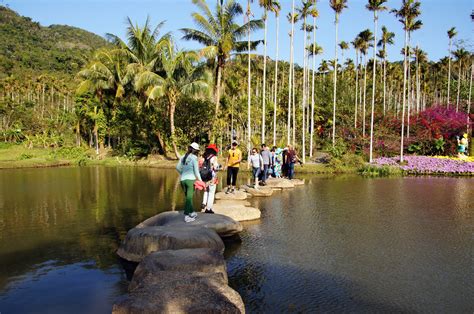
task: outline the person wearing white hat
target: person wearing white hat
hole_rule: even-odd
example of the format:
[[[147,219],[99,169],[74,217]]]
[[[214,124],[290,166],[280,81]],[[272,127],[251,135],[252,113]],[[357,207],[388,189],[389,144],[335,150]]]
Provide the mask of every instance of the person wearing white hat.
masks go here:
[[[199,145],[193,141],[190,145],[186,154],[182,157],[180,159],[176,167],[176,168],[180,175],[180,182],[186,197],[184,210],[185,220],[186,222],[190,222],[194,221],[198,217],[193,207],[194,185],[196,180],[202,181],[199,171],[198,160],[197,156],[199,152]]]

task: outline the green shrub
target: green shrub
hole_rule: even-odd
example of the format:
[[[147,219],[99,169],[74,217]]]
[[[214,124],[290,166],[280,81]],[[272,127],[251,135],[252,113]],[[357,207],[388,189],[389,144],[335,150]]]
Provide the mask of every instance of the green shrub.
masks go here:
[[[396,175],[401,175],[402,173],[401,169],[397,167],[389,166],[378,166],[367,164],[366,163],[363,167],[359,168],[359,173],[363,176],[374,177],[378,177]]]
[[[33,158],[33,155],[27,153],[23,153],[19,156],[19,160],[24,160]]]
[[[364,158],[363,160],[362,156],[350,153],[347,153],[338,158],[331,158],[328,165],[334,172],[354,172],[361,168],[365,163]]]

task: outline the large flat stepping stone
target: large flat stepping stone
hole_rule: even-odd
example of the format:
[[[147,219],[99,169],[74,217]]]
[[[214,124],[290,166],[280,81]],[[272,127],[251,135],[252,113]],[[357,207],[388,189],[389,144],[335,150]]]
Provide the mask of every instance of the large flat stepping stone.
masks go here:
[[[291,180],[280,178],[271,178],[267,179],[266,183],[268,187],[283,189],[285,189],[294,188],[295,184]]]
[[[292,179],[291,182],[296,186],[300,186],[305,184],[305,181],[301,179]]]
[[[164,250],[174,250],[196,248],[208,248],[222,252],[224,251],[224,244],[219,236],[214,230],[200,226],[182,225],[175,225],[173,226],[157,226],[134,228],[129,230],[125,238],[122,242],[117,252],[119,256],[128,261],[139,262],[146,256],[151,253]]]
[[[272,195],[273,193],[273,189],[270,187],[263,186],[259,186],[257,189],[252,186],[247,185],[243,185],[241,188],[245,190],[248,193],[255,197],[267,197]]]
[[[199,213],[195,221],[187,223],[184,220],[184,216],[182,212],[168,211],[169,212],[164,212],[154,216],[137,225],[137,228],[153,226],[185,227],[194,226],[199,226],[214,230],[220,237],[229,237],[239,233],[243,230],[243,226],[238,222],[231,218],[223,215]]]
[[[114,304],[112,312],[116,314],[129,313],[165,313],[169,314],[182,313],[245,313],[245,307],[241,297],[238,293],[213,275],[207,277],[197,276],[183,272],[180,278],[169,277],[165,276],[160,278],[154,276],[156,283],[137,288],[130,292],[127,296],[123,297]]]
[[[225,194],[227,193],[223,192],[220,192],[216,193],[215,198],[217,200],[243,200],[247,199],[248,196],[246,192],[245,194],[245,191],[237,190],[232,193]]]
[[[253,220],[260,219],[261,215],[261,211],[257,208],[251,207],[241,203],[221,203],[221,201],[217,201],[217,202],[213,207],[213,212],[220,214],[230,217],[237,221],[248,221]]]
[[[214,203],[216,204],[220,204],[220,206],[251,206],[251,204],[249,201],[245,200],[218,200]]]
[[[228,283],[225,261],[222,252],[206,248],[200,248],[198,249],[188,249],[160,251],[152,253],[145,257],[140,263],[136,269],[129,287],[129,291],[142,287],[154,284],[158,280],[165,278],[165,275],[169,279],[180,279],[185,274],[204,277],[210,275],[214,276],[216,280],[221,280],[224,284]]]

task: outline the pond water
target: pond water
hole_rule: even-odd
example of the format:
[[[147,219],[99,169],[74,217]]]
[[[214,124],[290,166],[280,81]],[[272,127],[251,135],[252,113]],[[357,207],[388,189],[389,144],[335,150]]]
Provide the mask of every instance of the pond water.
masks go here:
[[[307,184],[290,191],[276,192],[273,197],[252,200],[262,211],[262,220],[246,223],[241,242],[229,245],[225,254],[228,266],[230,285],[240,293],[249,312],[421,312],[472,313],[474,309],[473,236],[474,192],[474,178],[430,177],[367,179],[356,177],[314,177],[306,177]],[[127,231],[141,221],[161,211],[181,208],[183,201],[174,170],[131,168],[84,167],[72,168],[0,170],[0,313],[109,313],[114,299],[126,292],[128,282],[125,273],[115,252]]]

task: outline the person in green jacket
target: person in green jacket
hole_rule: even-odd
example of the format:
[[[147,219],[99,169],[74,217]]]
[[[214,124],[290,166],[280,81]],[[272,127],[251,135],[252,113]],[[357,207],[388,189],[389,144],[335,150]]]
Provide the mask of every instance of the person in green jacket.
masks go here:
[[[187,153],[182,157],[180,159],[176,167],[176,168],[180,175],[180,182],[186,197],[185,204],[184,212],[185,216],[185,222],[192,222],[197,218],[197,214],[194,210],[193,206],[194,184],[196,180],[202,181],[199,171],[198,160],[197,156],[199,152],[199,145],[194,142],[189,146]]]

